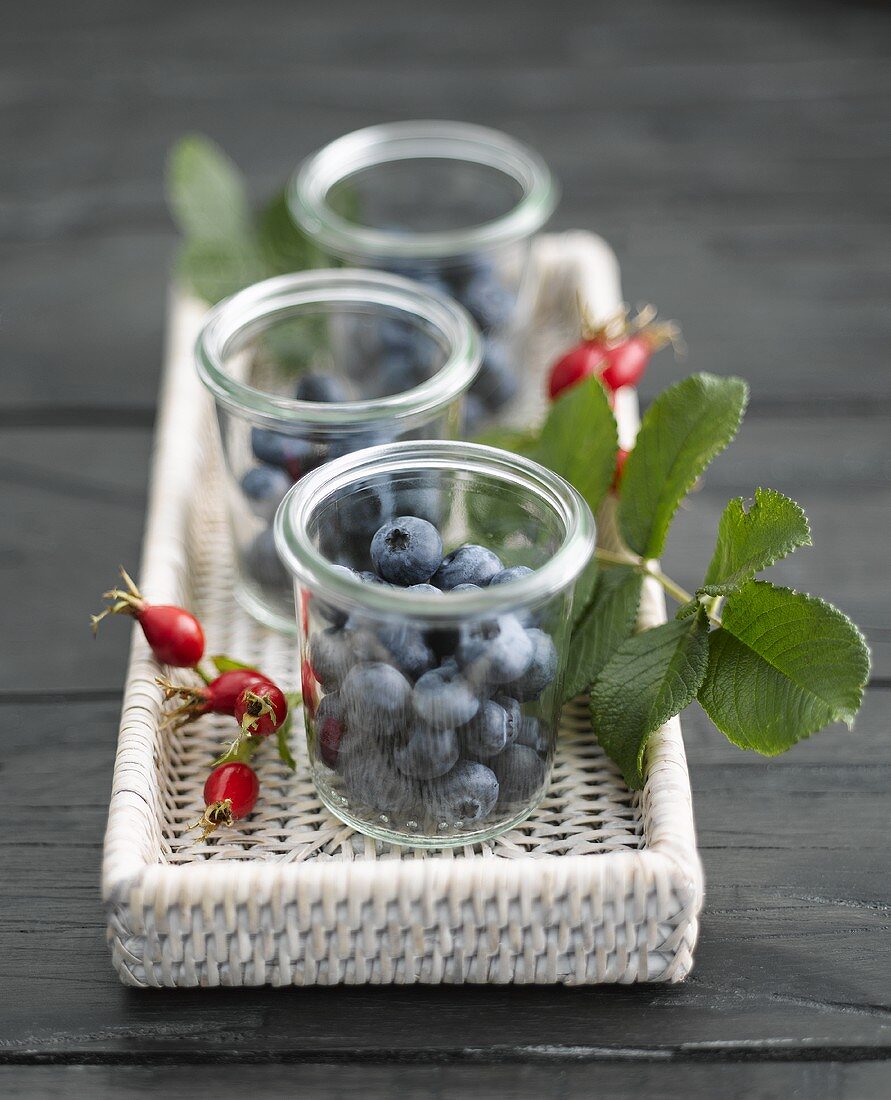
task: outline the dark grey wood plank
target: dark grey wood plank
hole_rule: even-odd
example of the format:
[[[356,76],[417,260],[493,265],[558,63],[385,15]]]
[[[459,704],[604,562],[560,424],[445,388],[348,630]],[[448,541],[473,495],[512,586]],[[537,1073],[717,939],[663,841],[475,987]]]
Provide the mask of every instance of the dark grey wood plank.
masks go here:
[[[352,0],[321,10],[266,0],[261,10],[230,3],[157,6],[120,3],[111,22],[103,4],[56,5],[49,29],[19,8],[0,42],[7,96],[0,108],[0,137],[15,150],[0,188],[0,289],[5,301],[7,360],[15,366],[6,399],[15,407],[66,404],[151,407],[156,389],[165,284],[175,238],[161,198],[165,149],[184,131],[205,130],[221,140],[248,172],[254,194],[269,192],[307,152],[342,131],[402,114],[454,116],[501,126],[540,147],[564,183],[564,201],[555,226],[587,226],[607,235],[619,252],[629,299],[650,299],[684,323],[691,348],[687,365],[660,367],[661,379],[702,367],[751,377],[756,399],[891,400],[891,383],[883,365],[891,331],[885,304],[891,284],[888,188],[891,148],[886,122],[891,96],[889,14],[832,6],[722,4],[720,16],[699,1],[635,5],[633,17],[598,5],[511,5],[510,35],[504,35],[504,6],[462,3],[437,16],[399,0],[382,5],[371,28],[364,7]],[[67,333],[65,355],[54,352],[55,333]],[[660,386],[656,372],[643,384],[646,395]]]
[[[9,1098],[90,1096],[96,1100],[140,1098],[162,1092],[170,1100],[193,1100],[197,1097],[246,1094],[259,1097],[292,1095],[363,1100],[390,1100],[395,1094],[408,1100],[448,1100],[473,1093],[512,1100],[587,1100],[593,1095],[608,1094],[616,1100],[637,1100],[640,1096],[672,1098],[719,1094],[727,1100],[786,1100],[798,1096],[813,1100],[870,1100],[886,1096],[887,1068],[879,1062],[834,1063],[818,1061],[804,1063],[734,1064],[561,1064],[397,1065],[361,1064],[342,1066],[308,1064],[232,1066],[80,1066],[0,1067],[0,1086]]]
[[[0,834],[0,982],[7,994],[0,1003],[0,1058],[74,1060],[266,1058],[320,1060],[367,1059],[501,1060],[643,1058],[734,1060],[758,1057],[802,1060],[821,1055],[860,1060],[888,1050],[888,856],[879,815],[891,769],[888,717],[891,692],[872,692],[854,736],[841,746],[837,732],[825,733],[774,762],[734,751],[692,711],[685,719],[699,832],[707,880],[707,902],[694,974],[682,987],[560,989],[476,987],[143,992],[124,990],[113,975],[104,943],[98,896],[98,871],[118,713],[117,701],[71,700],[64,704],[0,703],[4,727],[28,732],[0,770],[0,802],[15,827]]]

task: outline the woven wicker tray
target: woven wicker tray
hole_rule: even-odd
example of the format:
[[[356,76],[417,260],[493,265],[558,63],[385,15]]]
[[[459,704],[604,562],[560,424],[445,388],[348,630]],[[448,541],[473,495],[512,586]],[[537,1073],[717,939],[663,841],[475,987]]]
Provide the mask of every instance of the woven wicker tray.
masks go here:
[[[263,792],[254,816],[206,843],[186,827],[199,816],[208,762],[231,732],[231,720],[207,718],[174,734],[159,728],[163,699],[153,679],[160,672],[137,629],[133,638],[105,845],[103,888],[114,965],[124,983],[140,986],[216,986],[363,983],[583,983],[681,980],[690,970],[703,892],[684,751],[678,720],[670,722],[651,739],[643,795],[631,795],[591,731],[584,699],[565,707],[552,783],[543,804],[521,826],[489,843],[436,852],[398,848],[367,839],[332,817],[316,798],[306,767],[305,741],[299,719],[292,727],[296,774],[283,767],[272,748],[255,757]],[[192,347],[202,314],[200,303],[173,296],[164,384],[154,460],[150,511],[140,575],[142,587],[157,602],[185,603],[201,617],[209,648],[257,664],[290,688],[298,687],[296,645],[254,623],[232,600],[232,572],[210,404],[192,368]],[[586,233],[540,237],[534,244],[525,328],[516,334],[528,375],[520,421],[540,418],[545,366],[577,327],[576,292],[597,316],[610,313],[620,300],[617,264],[606,244]],[[666,617],[660,589],[648,581],[641,606],[641,624],[652,625]],[[636,398],[619,392],[620,433],[629,441],[637,427]],[[600,541],[610,546],[610,514],[600,515]]]

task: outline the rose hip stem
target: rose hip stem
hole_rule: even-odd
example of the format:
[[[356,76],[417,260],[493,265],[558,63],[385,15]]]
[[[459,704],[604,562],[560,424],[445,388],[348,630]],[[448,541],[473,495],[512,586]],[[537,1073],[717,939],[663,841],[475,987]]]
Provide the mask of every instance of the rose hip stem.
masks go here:
[[[119,567],[126,589],[116,588],[104,593],[104,598],[113,602],[99,614],[91,616],[93,631],[97,631],[99,623],[108,615],[127,614],[135,618],[140,625],[148,643],[158,661],[169,666],[194,668],[203,657],[205,642],[203,630],[196,617],[184,609],[173,605],[153,605],[147,602],[123,567]]]

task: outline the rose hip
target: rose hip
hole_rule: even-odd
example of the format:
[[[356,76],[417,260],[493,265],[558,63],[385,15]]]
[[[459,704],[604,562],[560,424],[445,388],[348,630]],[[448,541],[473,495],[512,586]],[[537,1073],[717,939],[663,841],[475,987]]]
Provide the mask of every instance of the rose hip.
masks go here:
[[[223,672],[208,684],[198,687],[180,686],[158,677],[157,682],[165,689],[165,701],[177,697],[184,701],[167,716],[167,722],[182,726],[207,713],[213,713],[234,716],[236,702],[245,689],[269,683],[268,679],[255,669],[238,668]]]
[[[260,738],[266,737],[278,730],[287,717],[288,707],[286,699],[282,691],[271,681],[266,680],[244,689],[235,702],[234,715],[242,730],[242,734]]]
[[[615,471],[611,485],[612,492],[618,492],[626,461],[630,452],[624,448],[619,448],[617,452]]]
[[[94,634],[101,619],[112,614],[129,614],[137,620],[154,655],[159,662],[175,667],[195,667],[203,656],[205,643],[203,629],[195,616],[180,607],[169,605],[152,605],[146,601],[126,571],[121,567],[121,574],[127,589],[113,589],[103,595],[112,603],[99,614],[91,617]]]
[[[564,390],[572,387],[586,378],[597,374],[604,361],[604,349],[599,341],[582,341],[558,360],[552,368],[548,383],[549,398],[554,399]]]
[[[259,793],[259,780],[252,768],[241,762],[230,762],[215,768],[207,778],[204,788],[205,809],[201,818],[189,828],[202,828],[204,840],[220,825],[231,826],[234,822],[247,816],[254,809]]]

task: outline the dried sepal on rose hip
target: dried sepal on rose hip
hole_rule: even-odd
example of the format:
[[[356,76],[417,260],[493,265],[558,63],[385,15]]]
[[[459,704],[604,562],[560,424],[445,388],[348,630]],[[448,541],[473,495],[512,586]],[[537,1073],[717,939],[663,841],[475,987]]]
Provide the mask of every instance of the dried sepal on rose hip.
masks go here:
[[[203,793],[205,806],[202,816],[188,828],[202,828],[202,839],[206,839],[220,826],[231,827],[235,821],[248,816],[255,807],[259,793],[259,780],[253,769],[245,762],[233,761],[214,768],[206,780]]]
[[[599,376],[610,394],[622,387],[637,385],[644,374],[653,353],[670,343],[679,354],[683,347],[680,329],[674,321],[656,321],[656,309],[651,305],[644,306],[632,317],[627,306],[623,306],[618,312],[600,323],[593,322],[580,302],[582,321],[582,340],[554,363],[549,376],[548,391],[552,399],[589,376]]]
[[[265,679],[263,682],[246,687],[240,694],[235,702],[234,715],[240,726],[243,735],[264,738],[277,731],[289,714],[287,700],[281,689],[271,681]]]
[[[126,588],[113,588],[103,595],[110,603],[101,613],[91,616],[93,630],[95,634],[99,624],[107,615],[128,614],[138,622],[155,657],[161,663],[175,667],[195,667],[204,655],[205,640],[203,630],[197,618],[185,609],[171,605],[152,605],[144,598],[127,572],[121,567],[120,572]]]
[[[165,724],[179,728],[208,713],[234,716],[237,700],[247,688],[257,689],[270,682],[261,672],[251,668],[234,668],[222,673],[208,683],[200,686],[186,686],[175,684],[163,678],[156,678],[156,682],[164,689],[165,702],[175,698],[180,700],[180,705],[165,715]]]

